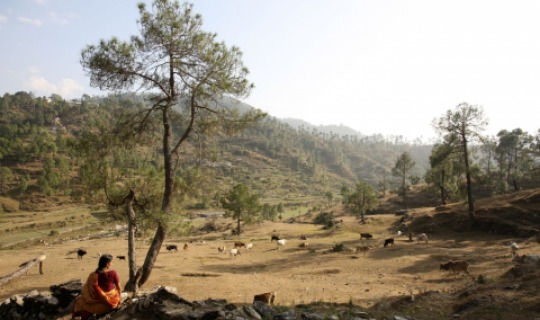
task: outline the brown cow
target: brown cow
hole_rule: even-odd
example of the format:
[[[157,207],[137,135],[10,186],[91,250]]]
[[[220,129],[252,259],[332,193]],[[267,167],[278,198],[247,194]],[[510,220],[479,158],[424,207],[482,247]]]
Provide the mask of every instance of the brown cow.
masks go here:
[[[468,276],[469,272],[468,271],[469,263],[465,261],[450,261],[448,262],[443,264],[442,262],[440,265],[440,270],[445,270],[449,271],[453,274],[458,274],[461,272],[465,272]]]
[[[275,292],[268,292],[266,293],[258,294],[254,296],[253,304],[256,301],[258,301],[271,305],[274,303],[274,300],[277,295],[277,293]]]
[[[369,233],[360,233],[360,239],[364,239],[364,238],[368,240],[370,240],[374,237]]]
[[[299,244],[299,248],[306,249],[308,249],[309,244],[306,240],[306,242],[303,242]]]
[[[370,247],[366,246],[356,246],[356,250],[355,252],[357,255],[360,251],[361,252],[365,255],[370,249]]]
[[[245,248],[246,246],[246,244],[242,242],[238,242],[240,241],[234,243],[234,248],[235,248],[239,249],[243,247]]]

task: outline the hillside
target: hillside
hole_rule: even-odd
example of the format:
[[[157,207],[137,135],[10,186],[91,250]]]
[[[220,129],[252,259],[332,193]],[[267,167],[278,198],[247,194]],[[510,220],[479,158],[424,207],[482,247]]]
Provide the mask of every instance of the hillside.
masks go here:
[[[443,229],[447,229],[456,232],[480,231],[493,234],[503,234],[515,237],[527,238],[540,236],[540,189],[530,189],[478,200],[475,204],[477,217],[472,221],[467,214],[467,205],[463,203],[452,204],[444,206],[438,206],[430,214],[426,214],[416,217],[409,227],[418,232],[431,232],[436,233]]]
[[[344,186],[352,186],[360,179],[367,181],[375,187],[382,182],[389,173],[399,155],[407,151],[415,160],[414,176],[421,177],[426,170],[431,146],[389,141],[379,136],[370,137],[319,131],[315,128],[294,128],[270,115],[256,125],[231,136],[220,134],[214,137],[190,141],[181,152],[180,159],[186,180],[197,186],[196,195],[183,199],[186,207],[209,207],[216,195],[224,193],[238,183],[243,183],[259,194],[263,202],[273,204],[281,202],[290,206],[319,207],[324,201],[324,194],[331,191],[338,199],[340,190]],[[6,93],[1,101],[0,118],[0,168],[3,172],[0,181],[0,195],[13,200],[21,210],[35,210],[52,203],[78,203],[88,201],[88,177],[82,177],[80,152],[72,148],[80,139],[85,131],[93,131],[111,124],[117,107],[137,109],[146,103],[142,96],[120,96],[92,97],[85,95],[80,99],[68,101],[57,95],[48,98],[35,96],[25,92],[18,92],[12,95]],[[139,172],[160,163],[159,150],[160,144],[139,147],[130,153],[120,150],[114,155],[115,161],[128,177],[131,171]],[[242,112],[252,107],[227,98],[225,105],[236,107]],[[204,179],[194,181],[194,170],[204,172]],[[17,206],[8,205],[1,208],[6,211],[17,210]],[[396,183],[386,182],[388,188],[396,188]]]

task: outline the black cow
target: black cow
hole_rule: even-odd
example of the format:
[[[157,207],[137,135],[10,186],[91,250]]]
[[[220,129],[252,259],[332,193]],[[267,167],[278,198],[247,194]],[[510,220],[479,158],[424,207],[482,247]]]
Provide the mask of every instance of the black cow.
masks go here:
[[[389,239],[385,239],[384,246],[385,247],[390,246],[388,245],[392,245],[393,247],[394,243],[394,238],[387,238]]]
[[[122,255],[123,256],[118,256],[116,257],[120,260],[126,260],[126,257]]]
[[[77,255],[78,259],[82,260],[82,257],[87,254],[87,251],[86,251],[82,249],[78,249],[77,251]]]
[[[178,248],[177,245],[167,245],[166,248],[169,252],[175,251],[178,252]]]
[[[360,239],[364,239],[364,238],[368,240],[370,240],[374,237],[369,233],[360,233]]]

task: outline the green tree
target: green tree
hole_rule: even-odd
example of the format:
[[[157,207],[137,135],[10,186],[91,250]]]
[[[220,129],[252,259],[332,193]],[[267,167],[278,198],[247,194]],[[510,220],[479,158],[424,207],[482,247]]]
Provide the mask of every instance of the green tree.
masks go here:
[[[9,113],[7,112],[11,105],[11,97],[9,93],[5,93],[1,99],[0,97],[1,102],[0,103],[0,117],[5,117],[3,116]],[[7,120],[9,119],[4,119]]]
[[[431,154],[429,158],[431,168],[427,171],[424,179],[428,183],[434,186],[437,190],[442,205],[447,204],[447,200],[454,196],[459,188],[459,176],[462,171],[461,169],[460,160],[458,156],[459,150],[456,151],[454,143],[441,143],[435,145],[432,150]],[[453,139],[453,135],[446,138]]]
[[[27,174],[21,178],[19,184],[19,188],[21,193],[23,194],[27,192],[30,182],[30,178],[28,174]]]
[[[367,183],[363,181],[358,181],[355,186],[354,192],[349,196],[349,203],[354,206],[355,212],[360,215],[361,223],[365,225],[365,213],[376,208],[378,205],[378,199],[377,192],[372,186]]]
[[[392,171],[393,176],[399,178],[401,181],[401,190],[403,198],[403,205],[405,209],[407,207],[406,200],[406,193],[408,188],[407,183],[407,179],[412,169],[416,164],[410,156],[408,152],[404,152],[397,160],[394,167]]]
[[[504,180],[507,186],[511,185],[515,192],[520,189],[518,181],[519,181],[527,167],[526,164],[529,159],[529,147],[533,142],[533,137],[519,128],[510,131],[502,130],[497,134],[498,142],[495,150],[498,156],[498,160],[499,166],[504,176]]]
[[[254,194],[250,194],[250,190],[246,185],[238,184],[226,195],[221,200],[222,207],[226,210],[225,217],[229,217],[237,221],[237,227],[236,234],[240,235],[242,231],[241,228],[241,220],[248,224],[257,220],[258,214],[262,208],[259,202],[259,197]]]
[[[148,92],[148,107],[124,120],[120,125],[115,127],[116,134],[129,140],[160,125],[164,181],[161,204],[158,210],[164,215],[171,214],[175,188],[174,179],[177,168],[173,165],[180,149],[190,138],[207,134],[218,125],[227,133],[232,133],[260,119],[264,114],[256,110],[239,115],[236,109],[224,107],[223,96],[246,97],[253,87],[247,79],[248,71],[242,61],[242,52],[236,47],[228,48],[225,44],[216,41],[216,34],[202,31],[202,16],[193,13],[191,4],[180,5],[178,1],[154,0],[151,11],[143,3],[139,4],[140,19],[138,20],[140,36],[132,36],[130,42],[123,42],[115,38],[103,40],[98,45],[89,45],[82,51],[81,64],[90,77],[90,84],[103,90],[128,91],[134,88]],[[143,264],[125,285],[134,291],[148,280],[167,233],[166,219],[158,219],[155,233]],[[135,264],[134,257],[130,257],[130,266]],[[176,107],[181,109],[181,113],[174,112]]]
[[[348,204],[348,200],[351,193],[351,190],[346,186],[342,186],[340,191],[342,198],[342,204]]]
[[[446,141],[457,144],[460,148],[465,170],[467,187],[468,213],[471,219],[475,219],[474,201],[472,189],[471,168],[469,154],[469,142],[482,139],[480,134],[488,123],[487,119],[484,116],[482,107],[477,106],[473,106],[466,103],[461,103],[452,110],[448,110],[444,116],[434,120],[433,125],[441,137],[451,135],[455,139],[446,139]]]
[[[280,202],[277,206],[277,210],[279,214],[285,213],[284,212],[284,207],[283,203]]]
[[[327,201],[327,205],[330,206],[331,206],[333,201],[334,197],[333,193],[331,191],[327,191],[326,193],[325,191],[325,197]]]
[[[10,168],[6,167],[0,166],[0,192],[3,192],[8,190],[9,185],[13,182],[14,178],[13,172],[12,172]]]

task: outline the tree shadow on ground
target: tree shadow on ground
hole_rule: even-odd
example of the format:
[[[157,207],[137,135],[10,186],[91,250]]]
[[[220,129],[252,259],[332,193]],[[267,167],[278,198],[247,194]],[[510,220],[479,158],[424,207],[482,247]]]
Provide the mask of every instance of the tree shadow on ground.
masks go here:
[[[245,273],[249,272],[268,273],[280,272],[285,269],[289,269],[315,264],[316,266],[317,260],[321,258],[321,254],[314,252],[302,250],[305,252],[294,259],[287,257],[281,258],[259,263],[253,263],[248,265],[226,264],[220,264],[204,266],[202,267],[203,271],[221,273]],[[324,261],[341,260],[345,258],[343,254],[337,253],[335,254],[325,254]],[[297,249],[288,249],[292,251]],[[242,259],[238,257],[234,259]]]

